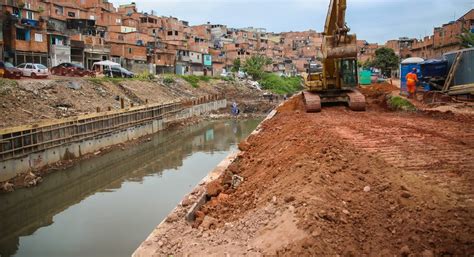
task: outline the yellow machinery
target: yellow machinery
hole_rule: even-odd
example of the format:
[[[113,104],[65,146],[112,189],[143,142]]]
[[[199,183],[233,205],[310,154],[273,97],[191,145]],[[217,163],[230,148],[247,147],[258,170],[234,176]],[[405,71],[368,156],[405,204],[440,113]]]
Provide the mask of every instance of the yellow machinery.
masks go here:
[[[364,111],[366,107],[365,97],[360,92],[356,90],[358,83],[357,60],[357,52],[356,35],[352,34],[348,34],[349,30],[345,22],[346,0],[331,0],[327,16],[323,35],[322,50],[323,57],[322,64],[322,72],[312,72],[309,69],[309,74],[304,74],[305,89],[303,96],[305,107],[307,112],[319,112],[321,109],[321,103],[326,103],[343,102],[347,103],[350,109],[356,111]]]

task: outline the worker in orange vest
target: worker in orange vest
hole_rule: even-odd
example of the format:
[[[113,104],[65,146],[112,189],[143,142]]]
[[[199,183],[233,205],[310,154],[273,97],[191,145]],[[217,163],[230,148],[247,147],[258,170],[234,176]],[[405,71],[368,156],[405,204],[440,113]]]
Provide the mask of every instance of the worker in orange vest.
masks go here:
[[[414,69],[409,73],[406,76],[408,95],[409,98],[414,97],[416,98],[416,87],[418,80],[417,73],[416,75],[417,70],[416,68],[412,68]]]

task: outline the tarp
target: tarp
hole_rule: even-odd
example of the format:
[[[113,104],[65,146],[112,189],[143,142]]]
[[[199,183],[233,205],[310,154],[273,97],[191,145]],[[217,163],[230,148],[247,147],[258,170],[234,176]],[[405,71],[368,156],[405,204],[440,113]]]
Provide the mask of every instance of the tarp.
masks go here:
[[[121,66],[120,64],[107,60],[106,61],[102,61],[96,62],[92,65],[108,66]]]
[[[403,64],[416,64],[420,63],[424,61],[424,59],[417,57],[411,57],[406,59],[405,59],[400,63]]]

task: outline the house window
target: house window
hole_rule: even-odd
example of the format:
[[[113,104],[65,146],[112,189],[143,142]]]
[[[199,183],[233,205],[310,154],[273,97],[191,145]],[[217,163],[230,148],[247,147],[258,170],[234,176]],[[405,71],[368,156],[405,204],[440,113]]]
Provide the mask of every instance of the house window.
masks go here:
[[[63,15],[63,13],[64,11],[62,6],[56,6],[55,13],[58,15]]]
[[[132,48],[128,48],[128,53],[131,54],[132,52]]]
[[[68,17],[75,17],[75,13],[73,12],[68,12]]]
[[[26,11],[26,18],[32,20],[34,19],[34,13],[30,11]]]
[[[35,41],[38,42],[43,42],[43,35],[41,34],[35,33]]]
[[[161,55],[157,54],[157,59],[160,60],[161,60]]]
[[[173,31],[168,31],[168,35],[171,36],[173,35]]]
[[[19,18],[23,17],[22,16],[20,10],[17,8],[13,8],[13,15],[18,17]]]
[[[16,28],[16,38],[17,40],[30,41],[30,31],[25,29]]]
[[[121,19],[116,19],[116,23],[119,24],[121,23]]]
[[[121,41],[125,40],[124,39],[124,36],[122,35],[118,35],[118,39]]]
[[[178,31],[175,31],[175,36],[178,36]]]

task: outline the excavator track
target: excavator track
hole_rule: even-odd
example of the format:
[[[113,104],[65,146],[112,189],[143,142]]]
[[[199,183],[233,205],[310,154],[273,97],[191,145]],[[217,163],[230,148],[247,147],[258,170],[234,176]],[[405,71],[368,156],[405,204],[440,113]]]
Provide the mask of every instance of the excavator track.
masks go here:
[[[307,92],[309,91],[304,91],[302,94],[306,112],[310,113],[313,112],[320,112],[321,110],[321,100],[319,95],[315,93]]]
[[[353,90],[352,92],[347,93],[347,95],[349,99],[348,105],[351,110],[354,111],[365,111],[366,109],[366,100],[364,95],[358,91],[357,90]]]

